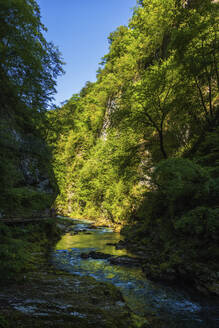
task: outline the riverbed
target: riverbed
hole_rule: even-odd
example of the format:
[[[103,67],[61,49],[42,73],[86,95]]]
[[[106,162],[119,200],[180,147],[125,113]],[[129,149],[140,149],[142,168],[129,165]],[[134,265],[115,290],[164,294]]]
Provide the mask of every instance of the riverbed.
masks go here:
[[[165,323],[165,327],[172,328],[217,328],[219,325],[219,304],[215,304],[215,300],[210,300],[186,291],[159,283],[155,283],[147,279],[142,272],[141,267],[134,262],[112,264],[112,258],[119,259],[119,257],[131,258],[135,258],[134,254],[129,253],[124,249],[116,249],[116,245],[122,238],[120,234],[106,227],[95,227],[91,222],[72,219],[73,229],[65,234],[58,243],[52,255],[52,263],[59,269],[64,270],[75,275],[92,277],[101,282],[109,282],[118,288],[121,292],[126,302],[133,312],[140,316],[144,317],[153,316]],[[93,253],[95,256],[88,255]]]

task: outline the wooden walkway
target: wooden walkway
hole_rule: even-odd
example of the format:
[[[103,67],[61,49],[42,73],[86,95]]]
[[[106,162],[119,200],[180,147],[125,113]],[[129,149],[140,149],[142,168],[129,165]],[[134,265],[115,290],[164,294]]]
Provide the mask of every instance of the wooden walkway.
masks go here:
[[[0,223],[25,223],[32,222],[32,223],[45,220],[47,219],[51,219],[51,217],[45,216],[47,217],[31,218],[8,218],[0,219]]]

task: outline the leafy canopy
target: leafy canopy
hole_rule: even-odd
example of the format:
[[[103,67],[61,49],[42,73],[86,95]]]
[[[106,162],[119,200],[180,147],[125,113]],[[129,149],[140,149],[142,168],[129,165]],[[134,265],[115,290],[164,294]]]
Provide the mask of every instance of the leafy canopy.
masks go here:
[[[35,0],[0,0],[0,75],[1,105],[9,104],[11,96],[16,97],[31,110],[38,111],[43,111],[52,101],[56,83],[55,80],[59,74],[63,73],[62,66],[62,62],[58,49],[51,43],[46,41],[43,35],[46,29],[40,20],[40,12],[38,4]]]

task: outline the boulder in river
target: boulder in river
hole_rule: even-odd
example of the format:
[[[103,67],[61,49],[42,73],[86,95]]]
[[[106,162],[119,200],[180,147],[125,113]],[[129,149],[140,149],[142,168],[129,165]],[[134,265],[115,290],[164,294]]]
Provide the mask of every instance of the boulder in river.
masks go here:
[[[92,251],[88,253],[81,253],[81,258],[85,259],[89,258],[98,259],[108,259],[112,257],[110,254],[106,254],[101,252],[93,251]]]
[[[141,262],[140,259],[127,256],[112,256],[109,260],[112,265],[117,265],[134,266],[141,266]]]
[[[138,258],[134,258],[127,256],[116,256],[96,251],[92,251],[88,253],[81,253],[81,255],[80,255],[82,259],[86,259],[90,258],[97,259],[106,259],[111,263],[109,264],[116,265],[135,266],[141,266],[141,260]]]

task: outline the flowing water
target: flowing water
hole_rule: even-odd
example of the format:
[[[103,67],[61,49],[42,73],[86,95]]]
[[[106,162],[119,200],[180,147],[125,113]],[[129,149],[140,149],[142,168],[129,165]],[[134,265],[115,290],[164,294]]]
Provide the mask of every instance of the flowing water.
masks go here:
[[[52,261],[58,268],[63,269],[71,273],[86,276],[91,276],[100,281],[112,283],[120,289],[126,302],[135,313],[141,316],[157,316],[167,323],[165,328],[219,328],[219,305],[204,299],[196,298],[190,296],[184,292],[164,285],[152,282],[146,279],[142,272],[140,267],[133,267],[121,265],[111,265],[107,259],[97,259],[89,258],[85,259],[81,258],[81,253],[88,253],[91,251],[95,251],[118,256],[127,255],[133,257],[125,250],[116,250],[114,246],[109,244],[117,243],[121,238],[120,234],[114,232],[108,228],[92,228],[91,224],[85,221],[71,220],[75,225],[74,232],[65,234],[57,245],[52,257]]]

